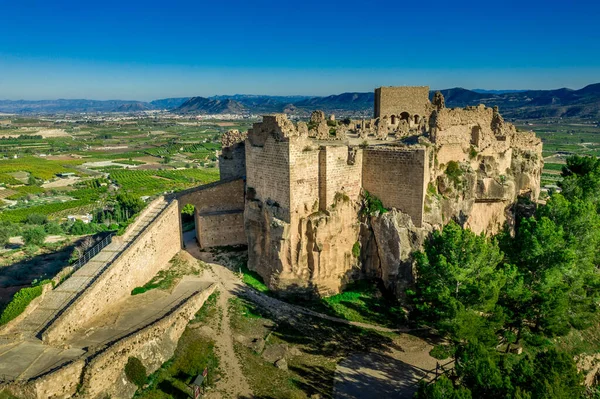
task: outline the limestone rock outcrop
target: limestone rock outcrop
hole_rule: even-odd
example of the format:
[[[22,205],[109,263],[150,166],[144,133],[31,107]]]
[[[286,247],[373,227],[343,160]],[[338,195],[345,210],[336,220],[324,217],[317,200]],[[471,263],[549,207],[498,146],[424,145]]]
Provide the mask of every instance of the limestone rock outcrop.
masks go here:
[[[380,279],[390,291],[402,295],[406,287],[413,282],[415,277],[413,252],[421,249],[425,239],[432,230],[431,225],[425,225],[420,228],[415,227],[409,215],[395,209],[392,210],[380,215],[368,217],[361,232],[361,239],[363,251],[361,257],[367,277]]]

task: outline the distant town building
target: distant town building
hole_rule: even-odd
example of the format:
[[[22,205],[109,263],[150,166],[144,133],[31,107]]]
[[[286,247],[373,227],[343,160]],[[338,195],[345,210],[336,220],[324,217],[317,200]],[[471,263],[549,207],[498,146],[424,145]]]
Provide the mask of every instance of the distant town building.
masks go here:
[[[67,217],[68,221],[73,222],[78,221],[76,220],[81,220],[83,223],[88,224],[93,220],[93,215],[91,214],[87,214],[85,215],[68,215]]]
[[[72,172],[66,172],[62,173],[57,173],[56,176],[62,178],[67,178],[75,176],[76,174]]]

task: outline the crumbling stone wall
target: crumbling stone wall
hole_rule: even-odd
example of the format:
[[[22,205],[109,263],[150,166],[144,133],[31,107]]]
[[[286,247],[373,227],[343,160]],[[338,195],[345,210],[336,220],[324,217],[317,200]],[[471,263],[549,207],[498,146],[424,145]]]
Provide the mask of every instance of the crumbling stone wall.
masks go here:
[[[100,398],[108,396],[115,398],[131,398],[138,388],[126,378],[124,371],[125,365],[130,357],[136,357],[141,360],[149,374],[157,370],[166,361],[171,358],[177,346],[178,341],[188,323],[216,288],[214,284],[207,289],[198,292],[187,298],[171,313],[150,325],[118,341],[93,357],[84,369],[82,381],[82,390],[87,398]]]
[[[541,167],[541,142],[533,134],[517,132],[513,125],[503,120],[498,110],[481,106],[447,110],[442,93],[436,93],[433,104],[428,101],[428,87],[394,88],[376,88],[374,119],[337,123],[340,134],[330,135],[325,114],[319,110],[313,113],[309,124],[299,123],[297,127],[282,115],[267,116],[252,128],[246,142],[246,158],[248,183],[244,222],[249,245],[249,267],[259,272],[272,289],[312,288],[320,292],[335,291],[351,276],[355,276],[356,266],[361,263],[366,274],[380,278],[391,288],[410,282],[411,260],[407,254],[419,248],[423,238],[433,228],[439,228],[452,219],[478,232],[495,233],[511,216],[511,206],[521,194],[537,200]],[[394,209],[388,216],[365,223],[370,229],[358,228],[361,188],[382,199],[384,207]],[[365,143],[365,148],[356,148],[343,141],[342,146],[329,140],[349,138],[395,141],[392,145],[384,146]],[[371,254],[369,262],[362,254],[359,262],[350,256],[352,244],[359,234],[364,253]],[[404,243],[391,253],[386,243],[389,237],[396,237]],[[365,231],[374,239],[363,239]]]
[[[247,136],[247,133],[242,133],[237,130],[231,130],[222,135],[221,140],[222,150],[219,156],[219,164],[220,178],[223,180],[227,180],[233,178],[242,178],[246,175],[245,154],[245,147],[244,142]]]
[[[276,116],[263,119],[263,123],[254,125],[246,143],[247,171],[247,197],[245,215],[245,224],[249,247],[249,268],[258,272],[272,288],[284,290],[297,290],[338,291],[344,274],[356,264],[350,253],[358,235],[356,202],[360,191],[361,171],[361,152],[352,151],[346,146],[321,146],[294,128],[287,119]],[[315,112],[313,119],[323,122],[324,115]]]
[[[421,227],[423,220],[423,207],[426,187],[429,180],[429,171],[428,154],[426,148],[408,148],[375,146],[364,149],[363,161],[362,184],[363,188],[380,199],[386,208],[395,208],[409,215],[415,226]]]
[[[284,122],[281,118],[264,116],[263,123],[254,124],[253,128],[249,131],[245,149],[247,170],[246,177],[248,196],[253,199],[271,203],[277,204],[282,218],[289,221],[290,213],[290,171],[289,130],[296,130],[286,118]]]
[[[74,396],[93,399],[109,397],[114,398],[131,398],[138,388],[125,377],[124,369],[129,357],[137,357],[144,364],[149,374],[155,371],[165,362],[173,356],[177,343],[188,323],[217,287],[213,284],[206,289],[195,293],[181,301],[175,308],[160,319],[147,326],[124,337],[93,354],[90,358],[74,360],[52,371],[28,381],[13,382],[2,387],[18,397],[26,399],[57,398],[70,398]]]
[[[180,214],[177,201],[172,201],[162,212],[104,272],[65,310],[43,334],[42,339],[48,343],[59,343],[71,335],[88,321],[102,312],[108,304],[114,304],[129,296],[133,288],[143,285],[153,277],[159,271],[167,267],[169,261],[181,248]]]
[[[9,392],[19,398],[28,399],[37,399],[48,398],[65,399],[73,397],[75,395],[80,384],[82,372],[85,366],[85,360],[76,360],[62,366],[58,369],[29,381],[17,382],[10,383],[0,388],[4,388]]]
[[[360,196],[362,185],[362,176],[363,150],[357,147],[341,146],[323,146],[319,152],[319,208],[324,211],[333,204],[336,196],[342,194],[347,196],[353,201],[358,201]]]

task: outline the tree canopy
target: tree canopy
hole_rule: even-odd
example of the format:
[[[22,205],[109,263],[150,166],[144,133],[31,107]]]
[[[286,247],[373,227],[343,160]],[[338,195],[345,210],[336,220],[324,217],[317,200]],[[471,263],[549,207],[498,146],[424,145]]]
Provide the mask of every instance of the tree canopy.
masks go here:
[[[410,316],[413,321],[434,328],[449,339],[455,347],[454,353],[455,367],[450,373],[431,384],[422,384],[417,398],[583,398],[584,390],[572,356],[557,350],[547,338],[562,336],[575,329],[587,328],[599,322],[600,304],[600,159],[574,156],[568,159],[562,173],[562,193],[553,193],[544,206],[539,204],[534,216],[517,220],[513,231],[507,230],[494,238],[476,235],[452,222],[438,232],[434,232],[422,251],[416,254],[417,283],[407,294],[412,308]],[[523,355],[514,355],[510,349],[516,344],[524,349]]]

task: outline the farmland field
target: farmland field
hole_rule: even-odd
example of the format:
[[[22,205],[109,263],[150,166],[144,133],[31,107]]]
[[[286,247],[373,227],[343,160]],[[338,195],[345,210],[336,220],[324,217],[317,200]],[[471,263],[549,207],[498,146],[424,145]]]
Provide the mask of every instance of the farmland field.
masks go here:
[[[250,126],[251,121],[228,122],[225,126],[219,121],[178,120],[140,117],[132,120],[127,118],[106,121],[101,117],[97,120],[82,119],[70,121],[32,118],[13,118],[10,126],[0,128],[0,185],[3,189],[0,195],[3,199],[0,220],[15,223],[23,223],[30,214],[42,214],[58,221],[63,220],[68,214],[92,212],[110,205],[119,194],[129,194],[135,197],[151,197],[165,193],[181,190],[218,180],[217,158],[222,133],[231,128],[245,130]],[[103,186],[88,186],[86,182],[95,181],[99,178],[104,179]]]
[[[598,124],[586,123],[570,123],[558,121],[550,121],[546,123],[537,121],[533,123],[516,124],[520,130],[533,130],[542,140],[544,145],[543,154],[545,163],[542,178],[542,185],[555,185],[560,179],[560,173],[567,157],[574,154],[581,155],[600,156],[600,127]]]

